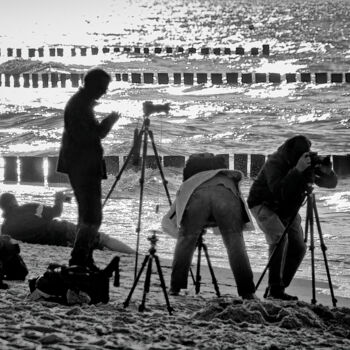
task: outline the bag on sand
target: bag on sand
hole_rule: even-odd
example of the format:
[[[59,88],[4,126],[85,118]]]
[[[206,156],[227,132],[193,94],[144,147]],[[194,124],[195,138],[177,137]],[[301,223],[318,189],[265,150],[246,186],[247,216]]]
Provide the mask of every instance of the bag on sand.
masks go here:
[[[3,280],[19,280],[23,281],[28,274],[28,270],[26,265],[23,259],[20,254],[20,248],[19,244],[13,241],[10,236],[6,235],[0,235],[0,289],[4,289],[8,288],[7,284],[3,283]]]
[[[80,304],[96,304],[100,302],[104,303],[108,303],[109,299],[109,280],[112,276],[114,271],[114,286],[119,287],[119,257],[115,256],[105,269],[96,271],[82,266],[70,266],[55,264],[50,264],[45,272],[42,276],[30,280],[29,285],[30,291],[29,300],[43,300],[52,301],[67,305]]]

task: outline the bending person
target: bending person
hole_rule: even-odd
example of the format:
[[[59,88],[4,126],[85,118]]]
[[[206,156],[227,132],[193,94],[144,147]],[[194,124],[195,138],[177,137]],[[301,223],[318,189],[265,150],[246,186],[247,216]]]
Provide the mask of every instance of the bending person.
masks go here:
[[[243,228],[249,221],[249,217],[239,190],[238,185],[242,176],[241,172],[224,169],[208,170],[201,171],[192,175],[187,172],[190,167],[189,161],[184,170],[184,181],[177,192],[176,199],[168,213],[163,217],[162,227],[165,232],[177,237],[172,267],[170,290],[170,295],[178,295],[181,289],[186,289],[189,270],[199,237],[207,226],[217,226],[220,232],[228,254],[230,266],[236,282],[238,293],[243,299],[258,299],[255,295],[255,286],[253,280],[253,276],[243,237]],[[204,169],[210,167],[211,159],[204,158]]]
[[[265,235],[270,256],[274,251],[288,224],[292,221],[284,240],[275,253],[269,267],[268,287],[265,295],[271,298],[285,300],[297,300],[298,298],[285,293],[285,289],[289,286],[305,255],[306,250],[301,223],[301,218],[298,212],[305,198],[309,186],[313,183],[321,187],[334,188],[337,184],[337,175],[333,172],[331,162],[325,158],[324,160],[316,158],[313,162],[311,158],[311,141],[303,135],[297,135],[287,140],[268,158],[251,187],[247,201],[248,205],[260,228]]]
[[[4,221],[1,227],[1,234],[7,235],[14,239],[27,243],[63,246],[73,246],[76,238],[77,225],[65,220],[56,220],[62,214],[65,195],[62,191],[55,194],[55,201],[53,206],[48,206],[33,202],[19,205],[15,196],[11,193],[3,193],[0,197],[0,208],[2,209]],[[98,248],[105,248],[122,253],[133,254],[134,250],[124,243],[99,231],[98,236]]]

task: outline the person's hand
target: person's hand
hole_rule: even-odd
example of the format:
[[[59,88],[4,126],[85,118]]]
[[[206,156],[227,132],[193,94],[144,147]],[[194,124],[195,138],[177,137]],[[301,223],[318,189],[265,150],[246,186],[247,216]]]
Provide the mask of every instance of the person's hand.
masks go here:
[[[113,112],[109,114],[108,118],[110,122],[112,125],[116,123],[119,119],[121,116],[122,115],[118,112],[113,111]]]
[[[299,159],[296,165],[296,169],[300,172],[302,172],[308,168],[311,164],[311,159],[309,153],[310,152],[305,152]]]
[[[58,201],[63,202],[65,198],[65,193],[61,191],[60,192],[56,192],[55,195],[55,200]]]

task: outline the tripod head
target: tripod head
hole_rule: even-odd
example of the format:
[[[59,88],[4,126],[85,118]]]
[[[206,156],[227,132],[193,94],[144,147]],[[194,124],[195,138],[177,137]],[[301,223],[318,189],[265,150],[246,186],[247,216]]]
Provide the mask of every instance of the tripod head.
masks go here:
[[[147,240],[149,240],[151,244],[151,247],[155,247],[157,242],[158,242],[159,239],[158,238],[156,234],[156,230],[152,230],[152,235],[147,238]]]

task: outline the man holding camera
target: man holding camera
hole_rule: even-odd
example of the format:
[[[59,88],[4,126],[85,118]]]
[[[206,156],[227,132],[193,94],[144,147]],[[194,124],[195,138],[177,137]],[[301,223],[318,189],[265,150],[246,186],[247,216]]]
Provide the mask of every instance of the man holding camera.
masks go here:
[[[104,70],[97,68],[89,71],[84,78],[84,86],[73,95],[66,105],[64,113],[64,129],[57,170],[60,172],[67,173],[78,204],[78,230],[69,264],[84,266],[96,269],[93,258],[93,252],[98,240],[98,230],[102,222],[101,183],[102,179],[106,179],[106,172],[101,141],[109,132],[121,114],[113,112],[100,122],[96,118],[93,109],[97,102],[107,91],[111,78]]]
[[[313,183],[321,187],[335,188],[337,184],[337,177],[332,168],[332,164],[328,157],[321,157],[311,151],[311,141],[303,135],[297,135],[285,141],[267,160],[253,183],[248,196],[247,203],[258,225],[265,235],[269,248],[269,255],[274,254],[269,267],[268,289],[265,295],[271,298],[285,300],[298,300],[296,296],[289,295],[284,291],[290,284],[304,257],[306,250],[300,216],[298,212],[305,198]],[[284,239],[275,250],[287,226],[289,227]]]

